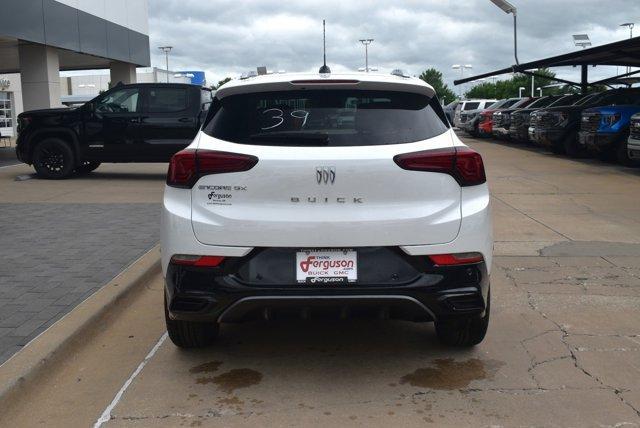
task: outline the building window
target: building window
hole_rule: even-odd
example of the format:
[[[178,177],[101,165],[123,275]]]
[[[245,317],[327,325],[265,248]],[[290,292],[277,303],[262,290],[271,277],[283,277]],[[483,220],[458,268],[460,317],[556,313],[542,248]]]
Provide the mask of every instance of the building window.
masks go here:
[[[3,136],[14,136],[13,127],[13,119],[12,104],[9,92],[0,92],[0,134]]]

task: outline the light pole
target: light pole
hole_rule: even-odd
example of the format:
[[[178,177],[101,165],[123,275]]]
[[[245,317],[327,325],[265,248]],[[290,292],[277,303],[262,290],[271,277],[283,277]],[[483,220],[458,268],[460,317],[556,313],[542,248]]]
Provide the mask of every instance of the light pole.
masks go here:
[[[620,25],[622,27],[628,27],[630,32],[630,39],[633,38],[633,33],[634,23],[632,22],[628,22]],[[630,72],[630,68],[628,65],[626,68],[626,72],[628,73]]]
[[[166,83],[169,83],[169,62],[168,58],[169,54],[173,47],[171,46],[162,46],[157,49],[159,49],[164,52],[165,56],[166,64],[166,73],[167,71],[166,78]]]
[[[358,40],[365,46],[365,72],[369,73],[368,58],[368,46],[375,40],[373,39],[362,39]]]
[[[516,65],[520,65],[519,64],[517,53],[517,8],[507,1],[505,0],[491,0],[492,4],[493,3],[507,14],[511,13],[513,15],[514,31],[514,54]]]
[[[519,87],[519,98],[522,98],[522,92],[527,88],[523,87]]]
[[[460,77],[462,80],[464,73],[464,69],[473,69],[472,65],[468,64],[454,64],[453,66],[452,64],[452,69],[459,69],[460,71]],[[463,85],[460,85],[459,96],[461,100],[462,98],[462,93]]]

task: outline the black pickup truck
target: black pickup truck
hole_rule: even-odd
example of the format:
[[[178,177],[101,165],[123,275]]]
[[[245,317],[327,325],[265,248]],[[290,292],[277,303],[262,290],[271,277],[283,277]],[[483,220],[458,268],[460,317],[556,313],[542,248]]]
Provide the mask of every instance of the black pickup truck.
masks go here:
[[[187,146],[195,136],[212,101],[212,93],[209,89],[187,84],[131,84],[116,86],[80,107],[26,111],[18,116],[18,137],[16,147],[17,157],[23,162],[34,166],[39,177],[51,179],[60,179],[68,177],[74,173],[87,173],[93,171],[103,162],[168,162],[173,154]]]

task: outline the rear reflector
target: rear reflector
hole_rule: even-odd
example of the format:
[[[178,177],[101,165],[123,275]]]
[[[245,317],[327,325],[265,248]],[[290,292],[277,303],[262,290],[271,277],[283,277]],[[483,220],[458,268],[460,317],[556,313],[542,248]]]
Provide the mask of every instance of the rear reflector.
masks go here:
[[[408,170],[443,173],[450,175],[462,186],[469,186],[478,185],[486,182],[486,177],[481,155],[468,147],[462,146],[458,146],[396,155],[393,160],[402,168]]]
[[[239,172],[250,170],[258,161],[258,157],[243,154],[206,150],[185,149],[175,154],[171,159],[167,175],[167,185],[174,187],[185,188],[191,188],[200,177],[212,174]]]
[[[221,256],[208,256],[186,255],[174,255],[171,259],[171,264],[175,264],[179,265],[199,267],[217,267],[224,261],[225,257]]]
[[[447,266],[469,264],[477,263],[483,261],[483,257],[480,253],[473,252],[469,253],[446,254],[434,255],[428,255],[429,259],[437,266]]]

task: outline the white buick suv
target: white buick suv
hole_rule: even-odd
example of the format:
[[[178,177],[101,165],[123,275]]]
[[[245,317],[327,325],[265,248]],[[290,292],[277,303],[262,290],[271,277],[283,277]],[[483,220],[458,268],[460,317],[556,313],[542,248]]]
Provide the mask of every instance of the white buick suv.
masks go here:
[[[164,196],[162,222],[162,267],[165,280],[165,311],[168,335],[180,347],[202,347],[215,341],[220,323],[264,319],[371,316],[416,321],[434,321],[438,339],[448,345],[469,346],[481,343],[487,330],[490,307],[489,278],[492,254],[492,231],[489,194],[481,155],[461,143],[450,127],[432,87],[418,79],[394,75],[326,74],[273,74],[229,82],[218,90],[200,132],[189,147],[171,159]]]

